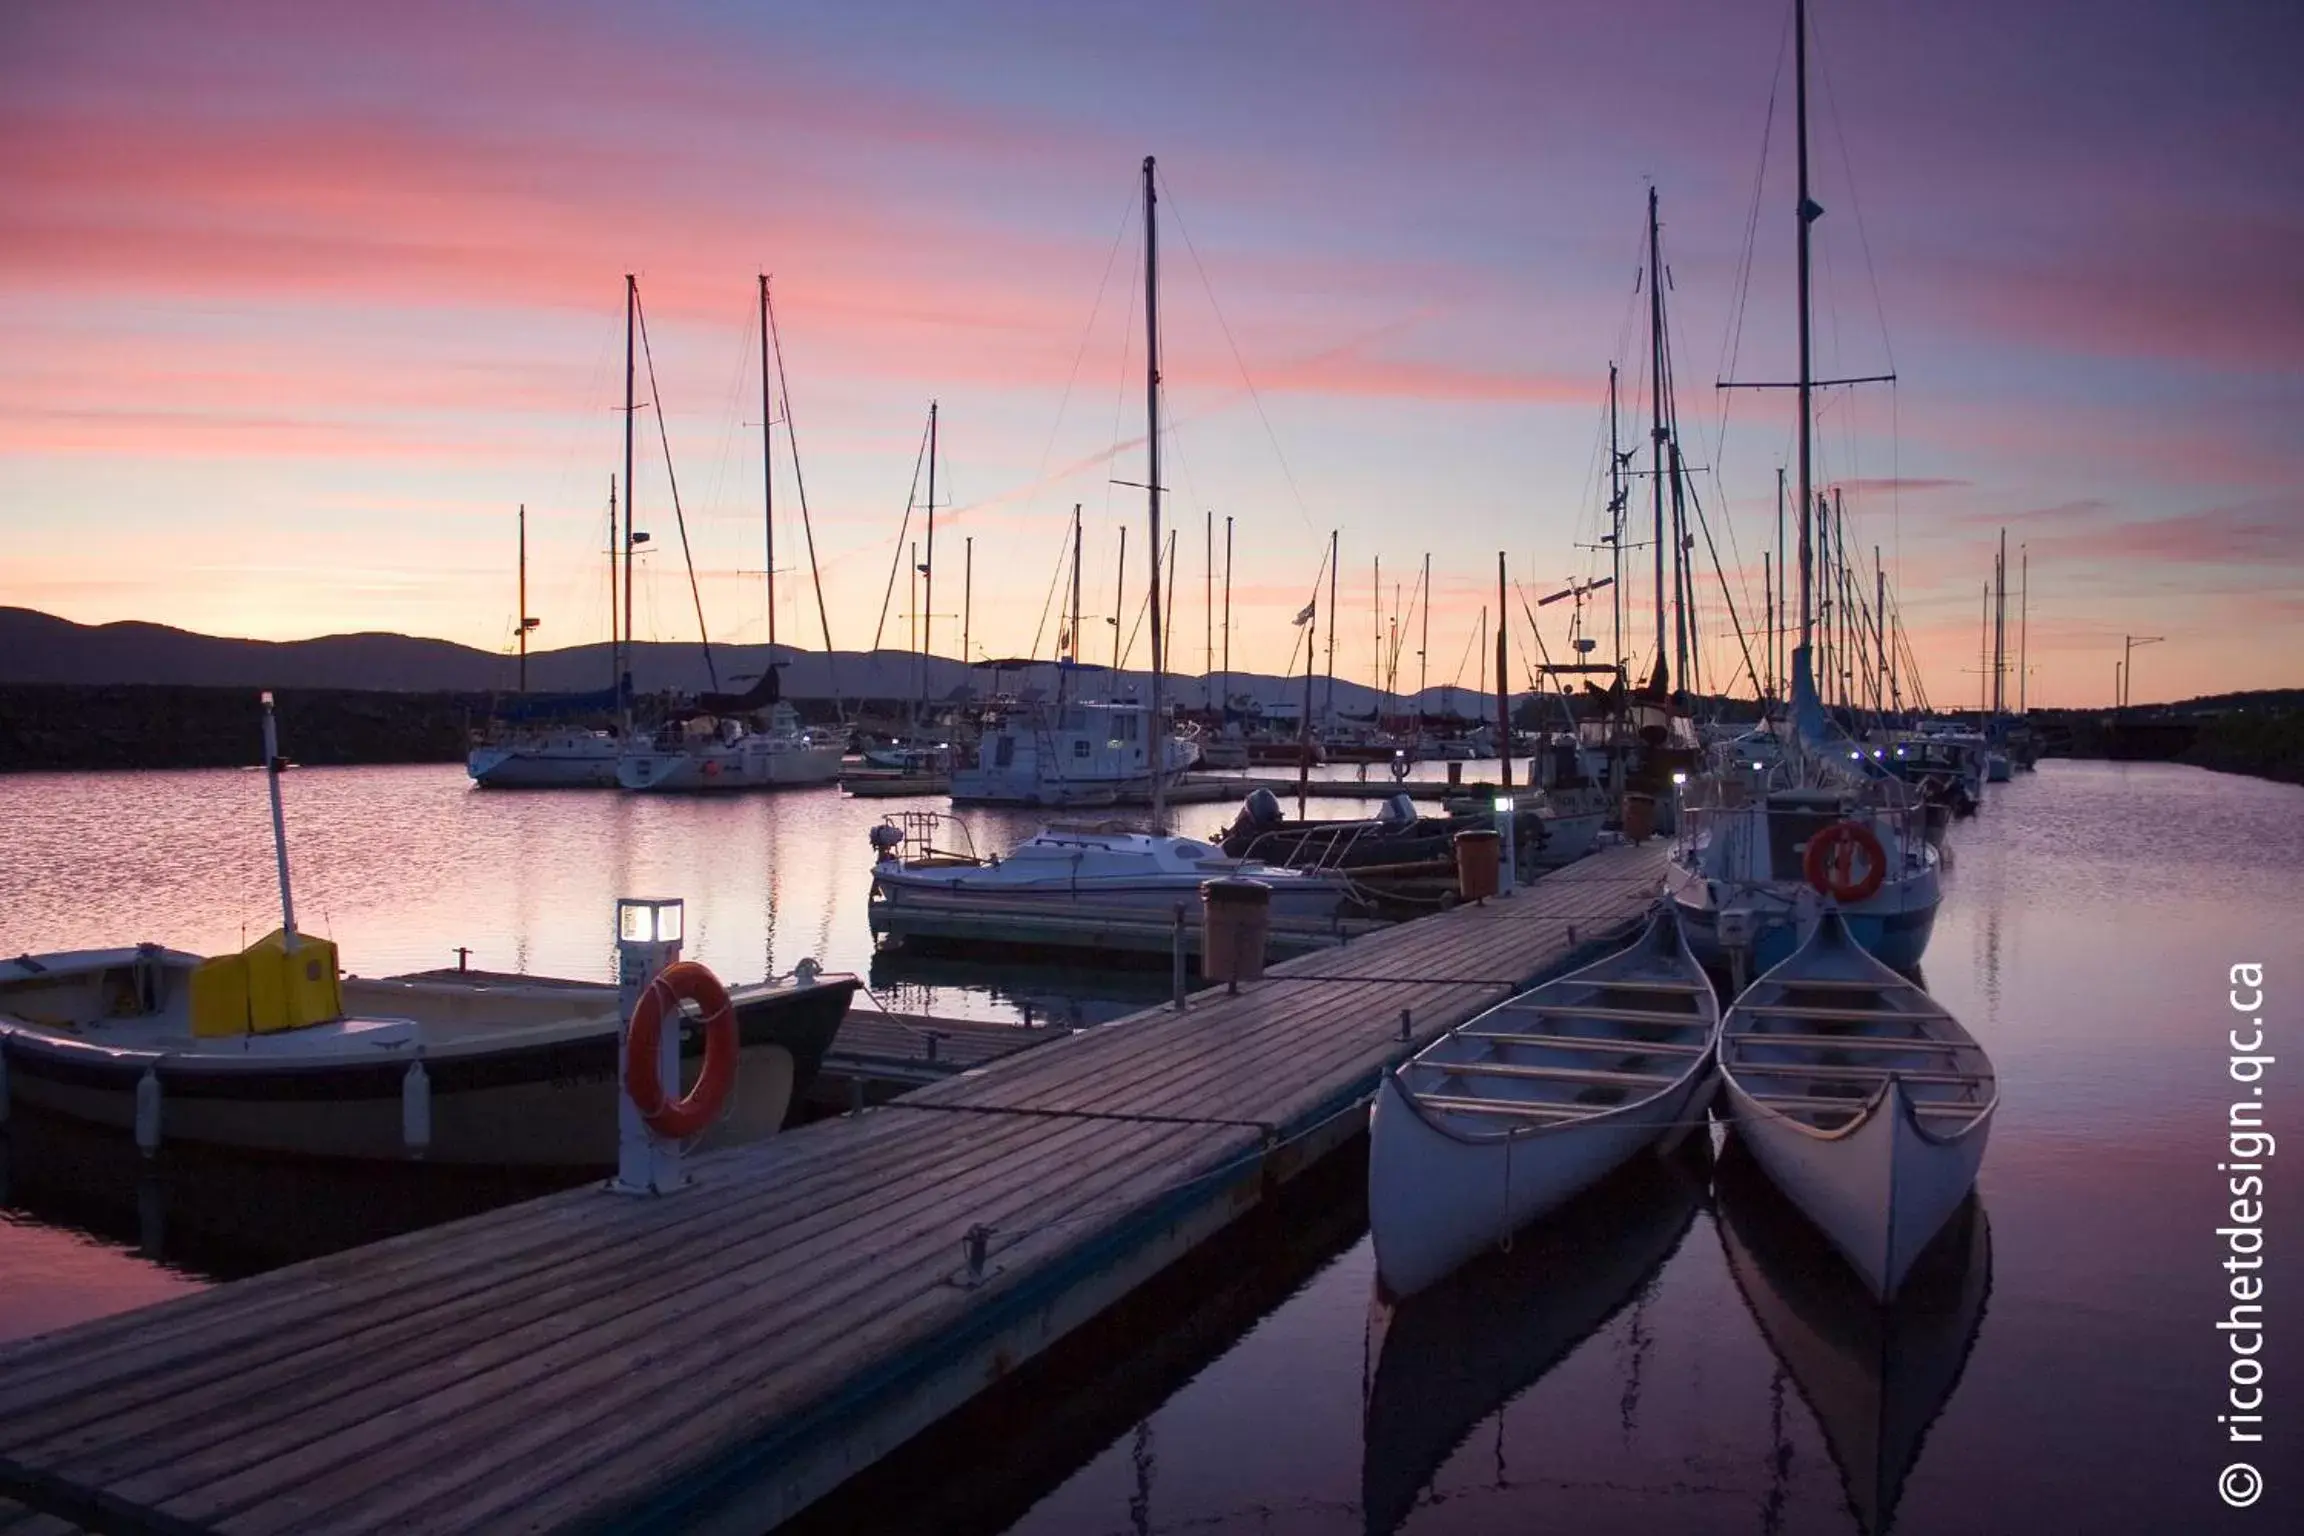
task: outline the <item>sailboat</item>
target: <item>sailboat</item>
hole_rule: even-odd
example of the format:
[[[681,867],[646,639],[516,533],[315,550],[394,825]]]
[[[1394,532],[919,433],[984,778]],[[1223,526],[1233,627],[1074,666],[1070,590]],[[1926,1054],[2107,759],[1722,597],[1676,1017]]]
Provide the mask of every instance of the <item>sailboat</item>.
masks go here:
[[[485,738],[475,743],[467,757],[468,774],[479,787],[614,787],[620,743],[614,732],[578,723],[585,717],[608,717],[618,707],[619,693],[613,681],[607,689],[585,693],[529,694],[526,683],[528,637],[540,622],[527,614],[526,583],[527,549],[525,507],[519,513],[518,649],[519,681],[517,696],[498,706]],[[615,525],[615,487],[610,481],[609,526]],[[611,553],[611,585],[615,579]]]
[[[1009,805],[1050,808],[1149,803],[1154,834],[1164,832],[1166,799],[1200,758],[1196,743],[1171,729],[1164,700],[1165,638],[1161,593],[1160,382],[1159,280],[1154,156],[1143,161],[1148,361],[1146,386],[1149,519],[1153,557],[1147,604],[1153,655],[1149,703],[1058,700],[1052,703],[1018,702],[988,720],[973,761],[954,768],[951,794],[954,805]],[[1075,509],[1072,643],[1076,651],[1079,633],[1079,519]]]
[[[670,712],[647,741],[628,746],[617,763],[616,780],[626,790],[660,793],[722,792],[830,784],[838,778],[845,749],[844,737],[821,739],[803,726],[795,709],[782,698],[774,637],[773,502],[764,513],[769,527],[769,657],[756,681],[742,693],[706,692],[686,707]],[[760,284],[763,406],[768,404],[769,289],[764,276]],[[771,485],[772,423],[763,412],[764,483]],[[629,466],[630,370],[628,341],[627,453]]]
[[[1799,643],[1792,653],[1789,734],[1779,758],[1756,757],[1686,786],[1679,799],[1679,828],[1666,865],[1665,890],[1682,917],[1692,949],[1708,964],[1766,969],[1789,956],[1815,921],[1820,896],[1836,901],[1848,930],[1865,949],[1893,967],[1912,968],[1925,952],[1941,897],[1939,852],[1926,837],[1926,817],[1911,789],[1826,719],[1813,676],[1815,527],[1819,507],[1814,485],[1809,227],[1824,211],[1811,199],[1808,177],[1805,2],[1796,0],[1798,396]]]

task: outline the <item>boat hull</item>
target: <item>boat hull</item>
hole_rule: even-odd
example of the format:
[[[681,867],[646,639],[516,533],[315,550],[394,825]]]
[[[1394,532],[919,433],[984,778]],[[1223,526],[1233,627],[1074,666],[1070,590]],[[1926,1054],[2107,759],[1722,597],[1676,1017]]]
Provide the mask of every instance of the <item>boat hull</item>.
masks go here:
[[[947,908],[976,900],[1006,908],[1020,903],[1042,905],[1055,912],[1076,907],[1169,915],[1180,902],[1196,914],[1201,902],[1200,885],[1217,874],[1165,879],[1134,878],[1018,881],[941,879],[914,874],[876,873],[871,897],[876,904],[893,907],[931,905]],[[1269,914],[1275,918],[1321,922],[1334,917],[1351,894],[1343,883],[1313,878],[1282,878],[1275,872],[1248,875],[1271,888]]]
[[[836,781],[841,770],[842,752],[836,747],[796,747],[772,752],[648,752],[629,754],[617,764],[617,781],[625,790],[648,793],[723,793],[823,785]]]
[[[409,1059],[332,1060],[314,1053],[256,1063],[192,1049],[123,1051],[0,1021],[12,1097],[35,1108],[124,1132],[135,1129],[137,1084],[150,1068],[160,1079],[162,1139],[313,1159],[402,1161],[418,1155],[430,1163],[549,1168],[606,1168],[617,1158],[617,1031],[612,1014],[598,1030],[548,1043],[479,1041],[426,1050],[431,1136],[419,1154],[405,1143],[403,1102]],[[727,1112],[704,1142],[727,1145],[772,1135],[815,1073],[860,982],[840,976],[801,987],[771,989],[739,1002],[740,1057]],[[691,1069],[701,1061],[702,1039],[693,1028],[683,1032],[682,1059]]]
[[[1924,878],[1891,883],[1865,903],[1838,909],[1852,936],[1866,952],[1898,971],[1917,968],[1927,949],[1940,903],[1940,887],[1932,869]],[[1800,914],[1802,886],[1782,895],[1775,886],[1751,893],[1749,903],[1755,919],[1750,969],[1755,974],[1780,964],[1798,949],[1812,923]],[[1734,958],[1719,939],[1718,914],[1707,879],[1676,863],[1667,865],[1666,891],[1679,915],[1688,944],[1702,964],[1726,970]]]
[[[1936,1139],[1923,1130],[1901,1083],[1891,1083],[1868,1111],[1837,1131],[1823,1132],[1773,1112],[1755,1101],[1733,1075],[1726,1075],[1720,1096],[1737,1136],[1770,1179],[1813,1224],[1878,1299],[1892,1299],[1916,1259],[1969,1196],[1984,1154],[1992,1117],[1990,1108],[1957,1135]]]
[[[1529,1135],[1469,1141],[1450,1136],[1421,1115],[1391,1074],[1383,1080],[1371,1116],[1369,1167],[1370,1224],[1380,1278],[1393,1296],[1409,1296],[1425,1289],[1605,1177],[1701,1111],[1699,1096],[1710,1092],[1709,1071],[1693,1076],[1672,1093],[1608,1115]]]
[[[468,774],[477,786],[491,788],[616,788],[618,758],[615,752],[581,755],[521,748],[516,746],[489,746],[472,749],[467,761]]]

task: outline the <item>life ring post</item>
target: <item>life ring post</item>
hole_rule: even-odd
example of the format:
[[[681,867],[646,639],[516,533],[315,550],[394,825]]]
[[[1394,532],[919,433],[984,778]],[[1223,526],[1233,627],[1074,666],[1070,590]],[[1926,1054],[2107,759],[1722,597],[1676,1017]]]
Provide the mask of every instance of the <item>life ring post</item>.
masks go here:
[[[641,1106],[635,1102],[632,1063],[634,1026],[658,978],[680,962],[684,931],[684,902],[679,899],[619,898],[616,909],[620,1031],[617,1046],[618,1076],[618,1173],[609,1188],[625,1194],[662,1194],[684,1185],[679,1141],[652,1136]],[[678,1090],[680,1030],[675,1019],[671,1027],[654,1030],[656,1081]]]

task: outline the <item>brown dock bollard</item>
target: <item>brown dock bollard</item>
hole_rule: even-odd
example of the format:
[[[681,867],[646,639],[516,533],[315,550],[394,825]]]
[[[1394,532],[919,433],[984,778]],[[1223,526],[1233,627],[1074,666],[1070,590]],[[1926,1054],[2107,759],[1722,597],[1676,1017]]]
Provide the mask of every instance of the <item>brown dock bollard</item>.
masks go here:
[[[1501,841],[1499,832],[1491,829],[1472,829],[1454,833],[1453,842],[1461,900],[1478,901],[1497,894],[1500,887]]]
[[[1204,980],[1225,983],[1229,991],[1236,991],[1240,982],[1258,980],[1263,976],[1268,938],[1271,889],[1266,882],[1237,878],[1207,880],[1201,886],[1203,931],[1202,968]]]

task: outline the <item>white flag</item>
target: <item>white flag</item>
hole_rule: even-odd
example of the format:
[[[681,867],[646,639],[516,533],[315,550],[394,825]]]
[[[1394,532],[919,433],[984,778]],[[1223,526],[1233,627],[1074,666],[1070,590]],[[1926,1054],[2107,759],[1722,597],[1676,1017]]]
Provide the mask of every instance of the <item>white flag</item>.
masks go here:
[[[1312,603],[1308,603],[1295,617],[1293,622],[1297,626],[1302,626],[1312,621],[1314,617],[1316,608],[1316,600]]]

